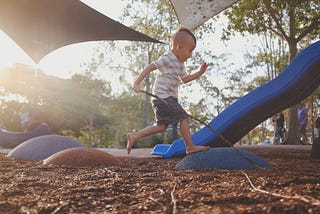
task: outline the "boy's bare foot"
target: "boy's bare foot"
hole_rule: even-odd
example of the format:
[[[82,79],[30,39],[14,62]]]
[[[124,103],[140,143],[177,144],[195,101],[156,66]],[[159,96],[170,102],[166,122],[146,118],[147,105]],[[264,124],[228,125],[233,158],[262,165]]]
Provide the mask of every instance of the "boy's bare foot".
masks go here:
[[[198,152],[207,150],[211,147],[207,146],[193,146],[192,148],[188,148],[186,151],[186,155],[187,155]]]
[[[127,136],[127,153],[130,154],[131,150],[132,147],[135,141],[134,134],[135,133],[128,133]]]

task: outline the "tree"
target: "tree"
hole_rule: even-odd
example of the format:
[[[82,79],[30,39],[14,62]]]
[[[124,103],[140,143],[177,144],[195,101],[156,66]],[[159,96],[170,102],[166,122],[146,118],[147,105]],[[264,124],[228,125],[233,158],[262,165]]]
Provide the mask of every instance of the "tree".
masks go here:
[[[169,44],[169,39],[171,34],[174,29],[177,29],[178,24],[175,18],[174,12],[169,2],[165,0],[158,1],[146,0],[142,0],[138,1],[132,1],[130,5],[129,3],[123,12],[123,19],[128,19],[132,23],[130,27],[140,32],[142,32],[152,37]],[[130,70],[135,70],[134,75],[137,76],[143,69],[145,67],[157,58],[168,49],[167,45],[152,43],[130,43],[130,45],[126,46],[124,54],[129,58],[129,64]],[[150,116],[150,96],[146,96],[146,97],[143,109],[144,126],[149,126],[151,121]],[[155,76],[151,74],[144,80],[144,91],[151,92],[153,85]]]
[[[77,110],[82,116],[82,120],[86,121],[89,128],[88,141],[89,145],[92,145],[92,136],[93,131],[94,121],[98,121],[99,118],[105,117],[103,111],[105,110],[107,103],[111,100],[110,93],[111,92],[110,83],[100,79],[96,79],[86,75],[75,74],[71,79],[74,89],[73,89],[77,94],[77,106],[78,104]],[[106,117],[105,120],[99,120],[103,122],[100,126],[105,124],[107,121]],[[92,69],[91,72],[95,72]]]
[[[132,95],[131,89],[132,83],[126,81],[128,74],[134,78],[149,64],[157,58],[168,49],[169,39],[172,32],[178,25],[173,9],[168,1],[164,0],[159,1],[149,0],[142,0],[138,1],[133,1],[126,6],[120,18],[123,23],[128,22],[131,28],[164,42],[166,44],[139,42],[113,43],[109,42],[104,44],[103,54],[109,55],[111,49],[120,53],[121,61],[112,59],[105,59],[104,66],[115,72],[120,81],[124,89],[123,94],[118,94],[118,98],[123,97],[125,93],[127,96]],[[144,127],[154,123],[151,108],[151,97],[145,94],[144,104],[142,108],[143,117],[142,127]],[[142,89],[148,92],[151,92],[155,78],[154,74],[152,74],[147,77],[143,83]],[[124,130],[125,132],[130,130]]]
[[[156,1],[154,0],[142,0],[138,1],[132,1],[132,4],[127,5],[127,6],[123,13],[124,20],[130,20],[131,26],[134,29],[144,33],[164,42],[165,44],[154,44],[150,43],[146,44],[136,43],[130,43],[130,46],[126,46],[124,54],[129,58],[130,66],[130,70],[135,70],[134,75],[138,75],[142,70],[145,67],[169,49],[168,44],[170,44],[169,40],[172,34],[178,29],[179,25],[178,21],[172,6],[169,1],[165,0]],[[200,55],[197,48],[191,60],[186,65],[188,71],[194,71],[195,69],[199,69],[200,62],[208,58],[212,59],[213,54],[209,51],[206,50]],[[205,33],[213,31],[212,22],[208,22],[203,26],[200,27],[194,32],[199,42]],[[145,100],[144,110],[144,126],[150,125],[150,106],[150,98],[148,95]],[[148,91],[152,90],[155,78],[154,74],[152,73],[144,80],[144,90]],[[179,100],[182,104],[185,99],[180,94]],[[196,114],[195,108],[189,109],[192,113]],[[185,103],[185,106],[192,108],[193,105]],[[193,87],[189,87],[191,83],[187,85],[191,91]],[[200,87],[204,88],[200,81]],[[200,108],[198,108],[197,112],[201,112]],[[209,88],[211,90],[215,89]]]
[[[31,112],[40,108],[44,116],[42,121],[48,123],[51,129],[52,133],[57,133],[62,134],[67,130],[78,138],[81,134],[80,131],[87,127],[103,127],[108,121],[104,112],[109,103],[111,90],[109,82],[93,78],[89,71],[95,71],[93,68],[87,67],[89,70],[84,73],[84,75],[79,74],[75,75],[70,79],[65,80],[47,75],[39,71],[35,80],[34,70],[27,66],[16,65],[16,66],[4,70],[0,72],[1,96],[0,95],[1,109],[0,120],[9,130],[20,131],[19,118],[17,115],[20,110],[21,106],[26,106],[30,107]],[[36,103],[32,102],[36,99]]]
[[[107,111],[107,114],[110,115],[110,125],[111,139],[114,145],[117,145],[122,147],[126,146],[127,141],[126,137],[128,132],[133,130],[142,128],[142,115],[141,108],[144,104],[143,97],[142,95],[132,96],[125,92],[119,96],[115,99],[113,101],[110,107]]]
[[[317,38],[320,32],[320,0],[308,0],[304,1],[298,0],[242,0],[238,4],[234,5],[231,9],[225,12],[230,21],[226,31],[229,36],[236,31],[237,31],[243,34],[248,33],[258,35],[267,32],[271,33],[287,43],[289,51],[289,63],[295,57],[298,51],[298,45],[300,45],[300,49],[304,47]],[[297,107],[292,105],[289,110],[289,129],[286,141],[291,144],[295,144],[299,142],[298,135],[298,130]]]

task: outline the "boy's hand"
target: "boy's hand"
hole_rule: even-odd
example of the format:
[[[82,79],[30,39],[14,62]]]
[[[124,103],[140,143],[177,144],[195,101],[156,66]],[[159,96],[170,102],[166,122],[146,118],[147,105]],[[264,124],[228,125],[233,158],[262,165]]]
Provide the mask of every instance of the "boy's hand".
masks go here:
[[[136,93],[139,92],[141,90],[140,87],[140,85],[136,83],[134,83],[133,85],[133,89],[132,87],[133,91],[135,91]]]
[[[207,63],[203,62],[201,65],[200,70],[201,73],[203,74],[206,70],[208,66]]]

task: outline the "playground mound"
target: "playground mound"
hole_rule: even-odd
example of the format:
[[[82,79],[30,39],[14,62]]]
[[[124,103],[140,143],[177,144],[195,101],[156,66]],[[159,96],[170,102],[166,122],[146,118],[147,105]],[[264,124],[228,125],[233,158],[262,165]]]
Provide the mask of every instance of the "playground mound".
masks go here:
[[[159,157],[142,158],[125,155],[125,151],[117,156],[124,165],[118,166],[110,166],[100,165],[75,167],[50,164],[45,166],[42,161],[29,161],[7,157],[5,153],[0,153],[0,213],[320,213],[320,161],[310,159],[310,146],[294,150],[284,146],[262,147],[256,146],[245,149],[261,157],[273,166],[266,168],[229,170],[212,168],[180,170],[175,167],[183,158],[164,159]],[[76,161],[77,156],[69,159]]]
[[[71,148],[80,147],[84,147],[84,145],[79,141],[70,137],[58,135],[44,135],[38,137],[32,138],[26,141],[19,145],[9,152],[8,157],[20,159],[25,160],[42,160],[60,151]]]
[[[59,166],[60,165],[72,167],[86,167],[100,165],[107,167],[108,166],[120,166],[121,164],[121,160],[117,158],[112,155],[102,151],[96,150],[98,149],[84,147],[84,148],[79,147],[77,148],[72,148],[64,150],[61,151],[52,155],[44,160],[43,163],[45,165],[55,165]]]
[[[176,165],[176,169],[193,169],[208,168],[225,169],[229,170],[238,169],[250,169],[271,167],[271,165],[261,158],[248,151],[233,148],[229,147],[223,147],[221,148],[211,148],[205,151],[192,154],[185,157]]]

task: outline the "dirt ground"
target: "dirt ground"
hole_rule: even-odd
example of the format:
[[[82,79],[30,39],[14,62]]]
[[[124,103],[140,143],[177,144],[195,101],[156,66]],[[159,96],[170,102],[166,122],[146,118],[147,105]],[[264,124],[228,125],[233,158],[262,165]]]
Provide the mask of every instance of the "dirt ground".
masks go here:
[[[263,158],[273,165],[274,168],[249,170],[234,170],[230,171],[215,169],[176,170],[175,166],[182,158],[164,159],[155,157],[150,158],[120,157],[125,165],[121,167],[107,167],[101,166],[77,168],[50,166],[43,166],[42,162],[24,161],[8,158],[5,153],[0,153],[0,213],[178,213],[320,213],[320,161],[310,159],[310,150],[302,150],[276,149],[270,150],[254,148],[250,151]]]

